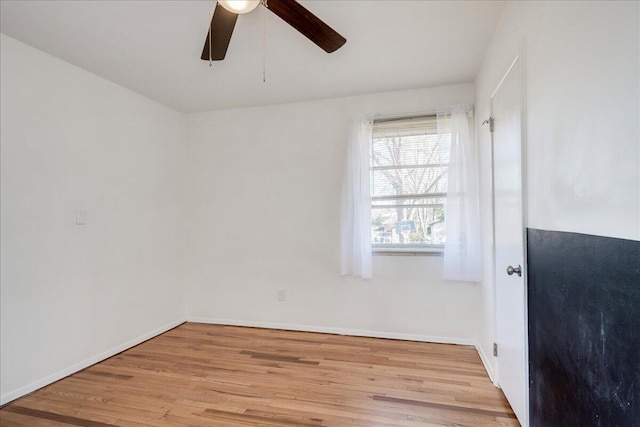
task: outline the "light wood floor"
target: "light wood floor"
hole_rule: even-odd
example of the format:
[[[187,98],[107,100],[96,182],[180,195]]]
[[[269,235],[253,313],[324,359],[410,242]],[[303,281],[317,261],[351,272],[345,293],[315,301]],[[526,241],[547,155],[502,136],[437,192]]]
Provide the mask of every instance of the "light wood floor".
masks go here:
[[[471,347],[309,333],[186,323],[164,334],[20,399],[0,409],[0,426],[108,426],[344,426],[519,426],[500,389],[493,388],[475,350]]]

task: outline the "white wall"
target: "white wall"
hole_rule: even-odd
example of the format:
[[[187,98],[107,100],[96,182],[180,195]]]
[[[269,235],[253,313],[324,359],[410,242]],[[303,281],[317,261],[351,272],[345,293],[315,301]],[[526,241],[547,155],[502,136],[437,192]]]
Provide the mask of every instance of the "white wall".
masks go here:
[[[442,281],[442,257],[374,256],[374,279],[370,281],[339,277],[339,219],[343,169],[345,161],[347,128],[352,118],[365,112],[386,115],[432,111],[456,103],[473,103],[473,84],[452,86],[195,114],[189,116],[190,146],[191,227],[192,247],[188,296],[188,317],[193,320],[387,336],[471,343],[475,342],[478,291],[477,285]],[[277,302],[278,289],[287,291],[287,302]]]
[[[526,183],[527,187],[528,227],[550,230],[567,231],[639,240],[640,236],[640,168],[639,125],[640,121],[639,2],[544,2],[512,2],[507,5],[476,80],[476,122],[481,161],[482,221],[485,234],[485,266],[491,267],[490,133],[479,124],[490,115],[490,95],[523,45],[526,71],[527,168]],[[482,310],[478,336],[484,352],[488,355],[495,337],[494,290],[491,268],[485,268],[485,279],[481,290]]]
[[[184,255],[182,181],[185,153],[185,121],[183,115],[3,35],[0,40],[1,88],[1,286],[0,399],[2,403],[57,379],[165,329],[184,319]],[[75,209],[86,209],[87,225],[75,225]]]

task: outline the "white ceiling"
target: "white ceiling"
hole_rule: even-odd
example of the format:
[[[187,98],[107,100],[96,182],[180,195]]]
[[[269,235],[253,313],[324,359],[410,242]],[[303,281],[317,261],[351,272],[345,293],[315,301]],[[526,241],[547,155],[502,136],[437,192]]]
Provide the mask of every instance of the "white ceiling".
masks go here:
[[[37,48],[178,110],[188,112],[360,94],[473,81],[504,6],[502,1],[469,1],[301,0],[302,4],[348,39],[346,45],[332,54],[327,54],[262,6],[250,14],[239,17],[225,60],[210,67],[200,56],[208,27],[210,10],[216,3],[212,0],[184,1],[59,1],[55,0],[33,1],[0,0],[0,31]],[[263,50],[266,54],[266,83],[262,82]],[[266,28],[266,50],[263,49],[263,20]]]

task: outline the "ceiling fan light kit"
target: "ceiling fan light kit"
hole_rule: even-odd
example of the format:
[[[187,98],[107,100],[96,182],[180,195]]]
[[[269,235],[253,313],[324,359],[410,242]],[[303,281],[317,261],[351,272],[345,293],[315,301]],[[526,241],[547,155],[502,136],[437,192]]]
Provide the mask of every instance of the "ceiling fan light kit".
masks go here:
[[[218,3],[223,7],[230,12],[237,14],[244,14],[248,13],[252,11],[260,4],[261,0],[218,0]]]
[[[295,0],[218,0],[213,15],[202,53],[201,59],[207,61],[219,61],[225,58],[238,15],[248,13],[255,9],[260,3],[290,25],[326,52],[331,53],[338,49],[346,43],[346,39]]]

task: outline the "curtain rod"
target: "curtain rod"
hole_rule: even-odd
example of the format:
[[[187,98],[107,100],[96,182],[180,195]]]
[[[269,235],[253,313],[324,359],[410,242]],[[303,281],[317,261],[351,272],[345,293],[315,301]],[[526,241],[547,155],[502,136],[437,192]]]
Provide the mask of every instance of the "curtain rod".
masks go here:
[[[410,115],[387,116],[381,117],[374,117],[374,123],[381,123],[408,119],[412,120],[413,119],[420,119],[433,118],[437,117],[437,113],[430,113],[432,114]]]
[[[456,106],[461,105],[467,110],[469,117],[472,117],[474,105],[470,104],[457,104],[457,105],[451,106],[444,108],[440,108],[433,110],[429,112],[418,112],[402,114],[386,115],[379,116],[375,115],[373,117],[373,122],[385,122],[403,119],[416,119],[436,117],[440,113],[451,113]]]

